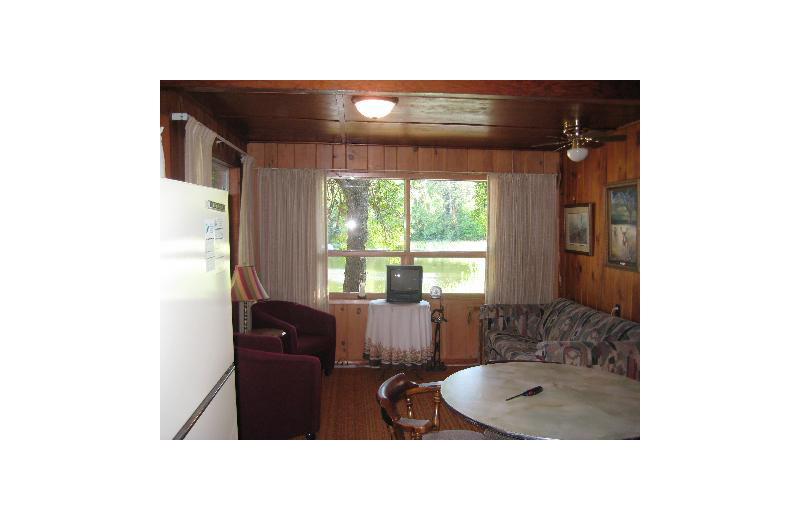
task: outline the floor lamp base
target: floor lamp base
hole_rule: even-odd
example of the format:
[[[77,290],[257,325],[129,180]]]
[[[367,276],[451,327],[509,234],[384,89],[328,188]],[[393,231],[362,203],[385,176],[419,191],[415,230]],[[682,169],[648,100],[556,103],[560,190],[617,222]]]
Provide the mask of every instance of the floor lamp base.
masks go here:
[[[249,332],[249,308],[251,303],[247,301],[240,301],[242,314],[241,315],[241,320],[239,321],[240,333],[245,333]]]

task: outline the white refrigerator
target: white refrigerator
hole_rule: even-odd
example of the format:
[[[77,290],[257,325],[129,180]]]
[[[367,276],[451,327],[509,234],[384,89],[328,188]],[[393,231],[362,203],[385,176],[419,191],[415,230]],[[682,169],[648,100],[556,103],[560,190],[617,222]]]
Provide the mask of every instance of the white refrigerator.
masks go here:
[[[174,180],[162,178],[160,183],[160,439],[234,439],[238,437],[236,415],[230,284],[230,248],[228,234],[228,192]]]

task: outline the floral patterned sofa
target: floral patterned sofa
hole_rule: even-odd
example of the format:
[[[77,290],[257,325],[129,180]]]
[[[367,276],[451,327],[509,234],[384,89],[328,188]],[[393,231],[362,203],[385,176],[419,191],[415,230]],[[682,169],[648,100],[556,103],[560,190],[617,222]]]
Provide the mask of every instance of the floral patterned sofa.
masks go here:
[[[502,361],[537,361],[562,363],[580,366],[598,367],[605,370],[639,380],[639,335],[640,327],[638,323],[622,319],[563,298],[559,298],[548,304],[500,304],[482,305],[480,310],[482,363]]]

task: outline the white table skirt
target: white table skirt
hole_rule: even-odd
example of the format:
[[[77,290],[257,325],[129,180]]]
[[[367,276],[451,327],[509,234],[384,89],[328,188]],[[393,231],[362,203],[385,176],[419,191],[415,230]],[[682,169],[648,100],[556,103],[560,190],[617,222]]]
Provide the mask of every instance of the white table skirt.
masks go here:
[[[430,303],[424,300],[417,303],[389,303],[384,299],[369,301],[368,318],[365,346],[365,357],[368,357],[371,365],[384,364],[421,364],[431,360],[433,353]]]

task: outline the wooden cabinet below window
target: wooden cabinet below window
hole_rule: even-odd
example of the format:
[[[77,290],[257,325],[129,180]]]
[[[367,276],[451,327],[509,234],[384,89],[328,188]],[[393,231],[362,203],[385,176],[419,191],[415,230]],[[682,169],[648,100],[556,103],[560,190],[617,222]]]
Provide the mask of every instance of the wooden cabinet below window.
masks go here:
[[[441,339],[442,359],[445,363],[452,362],[476,362],[479,358],[479,309],[484,300],[483,295],[444,295],[443,303],[447,322],[442,324]],[[363,356],[368,315],[368,300],[330,300],[330,311],[336,318],[337,333],[336,344],[336,362],[365,363]],[[439,307],[439,300],[429,300],[433,309]]]
[[[479,358],[479,312],[480,306],[483,302],[483,295],[476,297],[449,297],[445,295],[443,302],[447,322],[442,324],[442,343],[441,347],[442,359],[445,363],[452,362],[476,362]]]
[[[363,360],[363,354],[367,322],[368,302],[361,300],[330,300],[330,312],[335,316],[337,332],[336,345],[336,361],[358,362]]]

